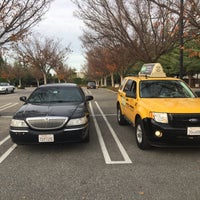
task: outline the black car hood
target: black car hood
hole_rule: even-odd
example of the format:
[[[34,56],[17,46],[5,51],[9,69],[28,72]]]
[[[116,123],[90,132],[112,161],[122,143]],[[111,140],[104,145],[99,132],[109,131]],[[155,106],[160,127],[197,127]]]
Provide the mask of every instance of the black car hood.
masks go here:
[[[23,119],[27,118],[28,117],[34,117],[53,116],[62,116],[71,118],[74,114],[75,113],[80,116],[84,111],[84,103],[80,102],[82,103],[66,103],[48,104],[26,104],[21,107],[15,115],[14,118]]]

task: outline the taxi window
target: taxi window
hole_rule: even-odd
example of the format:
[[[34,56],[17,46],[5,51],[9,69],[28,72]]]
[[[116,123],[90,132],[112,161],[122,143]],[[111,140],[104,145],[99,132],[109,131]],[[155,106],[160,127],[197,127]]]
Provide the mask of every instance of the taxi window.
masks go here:
[[[123,90],[124,92],[131,91],[132,86],[133,82],[133,80],[128,80],[126,83],[126,84]]]
[[[125,86],[123,91],[126,92],[130,92],[136,95],[136,82],[133,80],[128,80]]]

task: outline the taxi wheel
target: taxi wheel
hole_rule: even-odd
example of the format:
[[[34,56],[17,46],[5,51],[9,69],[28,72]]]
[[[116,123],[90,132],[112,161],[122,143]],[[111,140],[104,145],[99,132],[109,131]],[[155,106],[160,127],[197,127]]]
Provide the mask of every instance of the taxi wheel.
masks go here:
[[[117,120],[120,126],[121,125],[126,125],[127,123],[123,115],[122,114],[120,106],[118,104],[117,109]]]
[[[138,120],[137,118],[135,129],[135,133],[137,145],[140,149],[145,150],[149,149],[151,147],[148,141],[144,128],[142,120],[139,118]]]

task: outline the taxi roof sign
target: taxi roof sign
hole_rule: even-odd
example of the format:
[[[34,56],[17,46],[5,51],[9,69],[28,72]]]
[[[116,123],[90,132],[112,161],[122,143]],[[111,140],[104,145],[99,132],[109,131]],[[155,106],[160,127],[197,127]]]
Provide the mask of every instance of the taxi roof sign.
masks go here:
[[[164,72],[162,67],[160,63],[146,63],[148,64],[144,64],[141,69],[139,73],[139,76],[157,77],[166,77],[166,74]]]

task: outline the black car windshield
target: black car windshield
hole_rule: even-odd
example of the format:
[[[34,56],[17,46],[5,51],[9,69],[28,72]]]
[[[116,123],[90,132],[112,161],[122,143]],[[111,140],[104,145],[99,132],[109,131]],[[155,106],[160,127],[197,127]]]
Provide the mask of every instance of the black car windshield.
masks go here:
[[[140,97],[143,98],[194,98],[195,96],[193,92],[191,90],[184,82],[176,80],[146,80],[140,82]]]
[[[29,103],[57,103],[74,102],[82,102],[83,100],[83,96],[81,90],[77,87],[43,87],[35,90],[30,96],[28,100]]]

